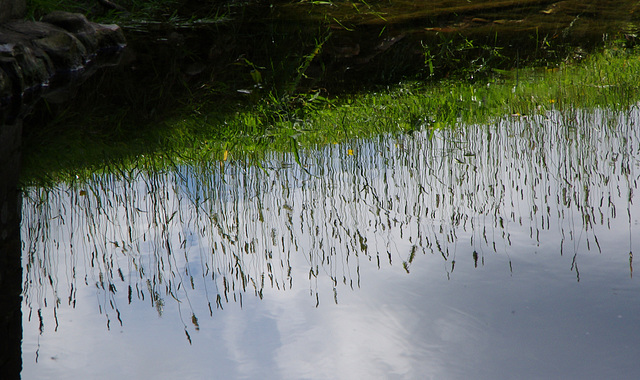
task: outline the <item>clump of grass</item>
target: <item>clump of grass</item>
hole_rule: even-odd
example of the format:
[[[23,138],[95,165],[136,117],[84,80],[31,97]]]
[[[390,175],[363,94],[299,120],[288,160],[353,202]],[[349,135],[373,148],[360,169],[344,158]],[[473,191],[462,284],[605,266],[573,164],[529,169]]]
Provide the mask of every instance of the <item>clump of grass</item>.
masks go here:
[[[330,100],[315,94],[298,97],[299,105],[289,108],[273,99],[266,99],[255,107],[238,113],[223,121],[225,133],[233,135],[234,147],[238,150],[255,150],[256,142],[260,142],[270,149],[286,149],[291,138],[295,138],[300,147],[309,147],[390,132],[407,132],[427,128],[449,128],[461,124],[486,123],[506,115],[518,116],[543,112],[553,109],[607,107],[617,109],[630,106],[640,99],[640,90],[636,84],[640,76],[640,55],[613,48],[587,59],[579,65],[564,64],[552,69],[532,68],[526,70],[502,72],[483,82],[462,82],[458,80],[445,80],[435,83],[410,82],[375,92],[346,96],[342,98]],[[213,119],[197,117],[168,123],[198,134],[198,140],[213,143],[219,138],[220,125]],[[212,140],[206,136],[215,136]]]

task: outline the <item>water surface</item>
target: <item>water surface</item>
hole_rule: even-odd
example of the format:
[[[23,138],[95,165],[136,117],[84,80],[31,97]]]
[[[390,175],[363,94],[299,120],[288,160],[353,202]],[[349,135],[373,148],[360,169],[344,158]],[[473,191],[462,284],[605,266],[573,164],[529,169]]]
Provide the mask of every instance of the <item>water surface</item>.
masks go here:
[[[247,161],[208,162],[153,171],[133,170],[97,175],[89,183],[25,189],[22,226],[24,281],[23,378],[113,379],[118,378],[310,378],[508,379],[513,378],[637,378],[640,374],[640,285],[633,271],[633,252],[638,243],[639,209],[636,194],[640,172],[640,109],[635,107],[621,113],[604,109],[552,112],[537,116],[508,116],[489,125],[473,125],[443,130],[428,129],[408,135],[389,135],[328,146],[301,153],[302,166],[289,154],[275,153],[259,166]]]

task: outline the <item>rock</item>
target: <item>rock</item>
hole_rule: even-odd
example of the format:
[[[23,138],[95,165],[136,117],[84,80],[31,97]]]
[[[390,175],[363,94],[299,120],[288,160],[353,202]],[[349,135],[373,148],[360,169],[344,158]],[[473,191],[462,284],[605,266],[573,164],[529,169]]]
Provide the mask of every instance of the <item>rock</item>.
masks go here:
[[[56,11],[51,13],[43,18],[42,21],[49,24],[57,26],[72,34],[90,51],[101,53],[103,50],[122,49],[127,42],[122,31],[119,26],[112,24],[99,24],[91,22],[82,14],[64,12],[60,11]]]
[[[71,71],[81,69],[88,60],[89,56],[89,52],[85,46],[73,35],[62,31],[51,31],[53,32],[42,38],[31,41],[35,47],[41,49],[51,60],[54,64],[56,68]]]
[[[36,53],[31,47],[20,44],[1,44],[0,49],[0,77],[4,78],[0,83],[0,92],[2,100],[0,104],[4,106],[17,98],[22,99],[40,90],[43,85],[47,85],[51,77],[54,73],[54,67],[49,58],[45,55]]]

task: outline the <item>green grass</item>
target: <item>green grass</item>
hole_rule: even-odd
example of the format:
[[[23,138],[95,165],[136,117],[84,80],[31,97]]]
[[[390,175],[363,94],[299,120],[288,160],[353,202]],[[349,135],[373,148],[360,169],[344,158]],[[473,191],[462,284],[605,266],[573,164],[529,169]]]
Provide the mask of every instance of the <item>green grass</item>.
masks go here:
[[[452,80],[426,84],[410,82],[375,92],[345,96],[337,99],[325,99],[318,93],[280,98],[268,97],[253,107],[222,118],[216,117],[215,111],[207,112],[202,109],[199,115],[166,121],[166,125],[176,133],[169,136],[167,147],[181,152],[186,159],[194,159],[210,153],[212,159],[220,156],[223,150],[241,152],[259,152],[265,149],[288,149],[293,138],[301,148],[305,148],[388,132],[407,132],[424,128],[450,128],[462,123],[484,123],[506,115],[523,115],[542,112],[554,108],[628,107],[640,98],[640,90],[637,85],[640,75],[640,59],[637,53],[632,53],[619,49],[609,49],[574,66],[568,64],[549,70],[538,68],[498,73],[488,80],[474,83]],[[197,146],[182,144],[189,139],[198,142]],[[203,151],[200,147],[205,145],[210,148]]]
[[[184,163],[251,158],[257,162],[268,151],[291,151],[298,155],[302,150],[384,133],[410,133],[416,130],[440,128],[453,128],[461,124],[487,123],[508,115],[515,117],[558,109],[605,107],[619,109],[631,106],[640,99],[640,50],[611,47],[576,64],[563,64],[552,69],[538,68],[495,72],[493,76],[481,81],[444,80],[431,83],[409,82],[367,93],[346,95],[330,100],[319,91],[303,94],[268,95],[255,101],[238,104],[235,100],[222,104],[215,98],[207,97],[206,89],[194,96],[192,102],[175,109],[168,117],[141,128],[120,125],[119,132],[98,132],[85,128],[64,128],[72,132],[61,134],[54,128],[45,128],[28,136],[25,152],[24,184],[70,181],[89,177],[97,171],[119,171]]]

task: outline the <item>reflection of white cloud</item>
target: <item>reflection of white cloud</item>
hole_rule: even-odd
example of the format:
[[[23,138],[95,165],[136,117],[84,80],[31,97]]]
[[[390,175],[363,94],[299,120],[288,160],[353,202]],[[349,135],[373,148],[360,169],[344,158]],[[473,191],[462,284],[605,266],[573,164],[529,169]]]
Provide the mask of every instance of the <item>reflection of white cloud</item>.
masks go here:
[[[265,350],[269,351],[270,346],[277,342],[270,342],[266,345],[261,345],[263,338],[271,335],[270,321],[259,317],[260,311],[253,309],[240,312],[231,312],[231,315],[227,314],[222,316],[224,327],[221,332],[222,341],[218,342],[223,344],[226,355],[237,372],[239,378],[259,378],[268,368],[269,358],[263,356]]]
[[[373,265],[367,262],[360,269],[367,273],[363,289],[350,290],[345,287],[339,288],[339,304],[333,304],[332,294],[321,298],[322,306],[315,308],[315,298],[309,295],[308,289],[301,288],[283,293],[267,293],[265,305],[276,322],[282,344],[274,355],[283,379],[325,379],[329,378],[346,379],[377,378],[428,378],[444,371],[437,350],[441,347],[429,340],[421,341],[429,331],[430,321],[425,321],[421,304],[411,306],[411,299],[399,302],[396,285],[405,287],[403,275],[389,268],[391,275],[367,269]],[[299,278],[305,275],[305,264],[293,266],[300,272],[293,276]],[[330,284],[322,284],[321,289],[331,290]],[[443,327],[445,322],[436,325]]]
[[[277,358],[287,378],[342,378],[346,379],[367,378],[377,378],[381,373],[408,376],[414,364],[410,357],[411,346],[407,338],[409,333],[393,313],[384,313],[354,304],[350,306],[328,306],[320,310],[311,310],[306,327],[284,317],[277,325],[285,343],[278,351]]]

